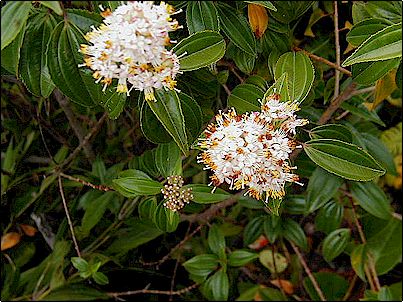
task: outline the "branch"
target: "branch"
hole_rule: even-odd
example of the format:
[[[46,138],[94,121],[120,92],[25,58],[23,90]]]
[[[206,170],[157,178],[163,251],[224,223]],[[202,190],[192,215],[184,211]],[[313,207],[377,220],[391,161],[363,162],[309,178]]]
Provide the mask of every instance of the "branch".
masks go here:
[[[60,175],[61,176],[68,179],[82,184],[90,187],[97,190],[104,191],[108,191],[115,190],[112,188],[107,186],[101,185],[96,185],[78,178],[65,174],[61,172]]]
[[[334,7],[334,26],[335,38],[336,58],[336,65],[340,67],[340,47],[339,36],[338,15],[338,8],[337,1],[333,1]],[[335,81],[334,94],[333,99],[335,99],[338,97],[340,89],[340,72],[337,68],[335,71]]]
[[[84,139],[85,132],[75,115],[73,111],[67,98],[67,97],[63,96],[59,90],[55,88],[54,95],[57,101],[63,110],[69,122],[69,123],[78,139],[79,139],[80,144],[83,143]],[[88,141],[87,141],[83,144],[83,148],[87,158],[91,160],[95,158],[95,156],[94,152],[91,147],[88,143]]]
[[[300,261],[304,268],[306,273],[310,279],[313,285],[321,300],[322,301],[326,301],[325,297],[317,282],[315,278],[312,274],[309,268],[302,255],[296,246],[290,241],[290,243],[294,251],[297,255]]]
[[[122,292],[116,292],[106,293],[111,297],[112,297],[116,298],[122,296],[134,295],[139,294],[150,294],[171,295],[181,295],[190,291],[194,289],[200,285],[196,283],[195,284],[177,291],[170,291],[154,290],[150,290],[146,289],[130,291]]]

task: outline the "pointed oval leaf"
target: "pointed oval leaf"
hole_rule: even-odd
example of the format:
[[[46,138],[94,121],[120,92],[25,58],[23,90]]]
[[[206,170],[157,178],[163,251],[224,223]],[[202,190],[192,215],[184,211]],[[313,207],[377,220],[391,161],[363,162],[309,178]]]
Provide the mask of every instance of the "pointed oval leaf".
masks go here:
[[[167,177],[173,175],[180,175],[182,169],[181,162],[182,164],[180,150],[177,145],[173,142],[165,144],[160,144],[157,148],[155,152],[155,164],[159,171],[162,176]]]
[[[198,103],[190,96],[182,92],[178,94],[181,102],[182,110],[186,126],[186,132],[189,144],[192,144],[198,137],[201,131],[203,119],[203,114],[201,109]]]
[[[329,139],[335,139],[350,143],[352,142],[352,134],[351,132],[346,126],[338,124],[325,124],[327,125],[322,125],[311,129],[309,134],[312,139],[318,139],[322,138]]]
[[[238,114],[241,114],[250,111],[260,111],[261,104],[258,100],[263,98],[264,92],[263,90],[256,86],[251,84],[241,84],[236,86],[228,97],[228,106],[235,107]]]
[[[259,254],[259,259],[262,264],[267,268],[269,269],[271,273],[280,273],[284,271],[287,267],[288,266],[288,262],[286,258],[281,254],[273,251],[269,249],[264,249],[266,250],[262,250]]]
[[[152,220],[155,214],[155,212],[157,208],[157,202],[155,196],[151,197],[148,197],[141,201],[138,206],[139,217],[143,220],[146,219]]]
[[[282,224],[283,231],[282,232],[283,236],[288,240],[291,241],[300,247],[304,250],[308,249],[307,239],[305,234],[302,228],[298,223],[291,219],[287,218]]]
[[[197,203],[207,204],[212,203],[216,203],[227,199],[232,195],[222,189],[218,188],[215,189],[214,193],[211,192],[213,188],[207,185],[201,184],[189,184],[182,187],[185,188],[191,188],[192,190],[193,197],[193,201]]]
[[[311,160],[324,169],[341,177],[352,180],[361,181],[368,181],[385,174],[385,170],[373,159],[374,158],[361,148],[355,145],[336,140],[328,139],[315,139],[307,142],[304,146],[305,151]]]
[[[25,34],[25,25],[20,31],[16,38],[7,46],[3,49],[1,51],[1,66],[9,72],[19,78],[19,69],[20,51],[23,41]]]
[[[287,80],[288,92],[291,101],[296,100],[299,102],[302,102],[308,94],[312,86],[314,79],[314,68],[308,56],[301,52],[288,52],[282,55],[281,55],[276,64],[274,74],[276,81],[286,72],[288,76]]]
[[[346,38],[348,42],[354,46],[358,46],[368,38],[372,35],[383,29],[390,24],[384,21],[384,19],[374,18],[370,18],[361,21],[354,25],[348,34]]]
[[[391,219],[392,213],[388,198],[385,194],[375,183],[371,182],[360,183],[358,182],[351,182],[351,193],[358,202],[362,208],[371,214],[379,218],[387,220]]]
[[[157,207],[154,214],[153,221],[158,228],[162,231],[167,232],[172,232],[176,230],[180,221],[180,218],[178,212],[170,210],[171,209],[166,208],[162,201]]]
[[[243,236],[244,240],[244,245],[247,246],[255,241],[263,232],[263,225],[265,221],[265,216],[258,216],[260,217],[256,217],[249,221],[244,230]]]
[[[201,31],[206,30],[211,30],[219,32],[219,24],[218,15],[217,11],[213,2],[205,1],[192,1],[188,3],[186,13],[186,20],[188,28],[190,34]]]
[[[287,72],[284,72],[275,82],[265,93],[263,97],[263,102],[265,102],[267,97],[275,93],[280,94],[280,100],[283,101],[289,101],[290,99],[288,93],[288,86],[287,88],[288,82],[288,76]]]
[[[190,259],[183,263],[184,268],[190,273],[198,276],[202,276],[206,277],[207,276],[218,267],[219,260],[217,256],[213,254],[202,254],[194,257]]]
[[[63,14],[63,12],[59,3],[59,1],[39,1],[41,4],[49,8],[55,12],[56,14],[61,15]]]
[[[381,78],[386,74],[392,69],[398,66],[399,62],[400,62],[400,58],[391,59],[382,61],[365,62],[352,65],[352,79],[357,83],[363,85],[369,85]]]
[[[210,277],[206,281],[202,286],[201,290],[208,300],[219,301],[227,301],[229,292],[229,283],[228,276],[224,269],[222,268],[216,272]]]
[[[349,241],[350,237],[350,229],[345,228],[341,228],[336,230],[332,232],[327,236],[326,237],[323,242],[323,255],[325,260],[329,262],[330,262],[344,251]]]
[[[271,12],[272,17],[280,22],[288,24],[297,19],[305,13],[312,5],[315,1],[297,1],[299,2],[291,1],[276,1],[275,3],[276,11]]]
[[[23,27],[28,18],[31,7],[31,2],[25,1],[11,1],[1,8],[1,51],[14,40],[17,36]]]
[[[220,259],[224,259],[225,255],[225,247],[226,245],[225,238],[218,226],[214,224],[210,227],[208,235],[208,244],[210,248],[211,251],[218,256],[219,256]]]
[[[32,94],[39,96],[48,97],[53,90],[54,85],[51,79],[47,65],[47,60],[46,53],[47,47],[51,34],[57,23],[54,17],[49,13],[39,13],[30,21],[28,26],[26,29],[26,34],[21,48],[20,69],[21,77],[24,83]]]
[[[315,218],[316,229],[324,232],[327,234],[333,231],[339,227],[342,221],[344,213],[344,209],[343,205],[335,201],[331,201],[321,208]]]
[[[180,55],[180,70],[185,71],[189,71],[199,69],[203,67],[208,66],[216,62],[224,56],[225,50],[225,42],[223,38],[219,33],[208,30],[197,32],[182,40],[172,49],[178,57]]]
[[[155,115],[162,124],[167,132],[171,135],[178,146],[185,155],[186,155],[189,149],[185,127],[184,117],[182,112],[181,103],[178,96],[176,92],[172,90],[168,91],[164,91],[163,89],[159,89],[154,91],[156,101],[146,101]]]
[[[246,18],[242,15],[238,14],[235,9],[228,5],[220,2],[217,8],[219,14],[220,22],[221,27],[224,32],[235,45],[251,55],[256,55],[256,40]]]
[[[255,259],[259,258],[259,254],[245,250],[236,250],[230,254],[228,260],[228,264],[232,266],[243,266],[252,261]]]
[[[372,35],[360,45],[354,53],[345,60],[342,64],[342,66],[349,66],[358,63],[362,62],[375,61],[380,61],[394,58],[402,56],[402,23],[400,23],[391,25],[383,29]]]
[[[274,11],[277,11],[276,7],[270,2],[272,1],[245,1],[243,2],[250,3],[263,6],[264,7]]]

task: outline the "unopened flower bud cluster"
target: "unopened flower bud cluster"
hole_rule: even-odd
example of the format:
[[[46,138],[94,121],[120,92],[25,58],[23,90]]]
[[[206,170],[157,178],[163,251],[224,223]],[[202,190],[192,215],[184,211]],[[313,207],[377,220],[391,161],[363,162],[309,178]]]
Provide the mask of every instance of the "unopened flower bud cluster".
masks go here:
[[[152,1],[139,2],[130,0],[127,4],[121,4],[113,13],[108,9],[103,11],[104,23],[97,28],[93,27],[85,36],[90,45],[82,44],[80,50],[84,55],[84,64],[79,65],[89,67],[94,71],[93,76],[97,82],[104,84],[103,91],[112,83],[112,79],[118,79],[118,84],[116,90],[120,93],[128,93],[133,89],[144,91],[147,100],[154,100],[154,89],[175,89],[176,82],[175,78],[179,71],[179,58],[171,51],[169,51],[164,47],[176,41],[170,41],[168,33],[180,28],[177,21],[170,18],[174,11],[172,6],[162,2],[158,5],[154,5]],[[132,84],[128,90],[128,83]]]
[[[167,177],[167,183],[161,191],[164,196],[165,201],[163,205],[173,211],[177,211],[181,209],[193,199],[192,189],[190,188],[184,189],[182,188],[184,181],[182,177],[178,175],[175,175]]]
[[[204,132],[205,138],[200,139],[199,146],[205,150],[198,158],[200,162],[204,163],[207,169],[211,169],[214,173],[211,177],[212,183],[216,187],[225,182],[229,184],[231,189],[241,189],[248,187],[247,194],[258,200],[264,198],[267,203],[269,198],[278,199],[285,195],[284,185],[288,182],[298,183],[299,177],[292,172],[297,168],[291,166],[289,162],[289,155],[296,148],[300,147],[292,137],[296,134],[295,130],[297,126],[303,126],[309,122],[305,119],[298,119],[294,112],[299,110],[297,102],[281,102],[279,94],[274,94],[267,97],[261,108],[261,112],[251,112],[240,115],[232,108],[226,113],[220,113],[216,115],[216,123],[211,123]]]

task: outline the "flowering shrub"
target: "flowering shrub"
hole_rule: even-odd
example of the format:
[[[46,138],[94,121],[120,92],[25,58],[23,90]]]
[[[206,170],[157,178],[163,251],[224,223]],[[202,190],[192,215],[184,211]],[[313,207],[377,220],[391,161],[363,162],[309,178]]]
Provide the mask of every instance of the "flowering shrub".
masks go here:
[[[1,2],[2,132],[1,136],[2,256],[1,300],[120,300],[141,294],[141,300],[207,300],[220,301],[347,300],[384,301],[401,300],[402,219],[399,195],[402,185],[401,110],[402,2],[398,1],[293,1],[5,1]]]

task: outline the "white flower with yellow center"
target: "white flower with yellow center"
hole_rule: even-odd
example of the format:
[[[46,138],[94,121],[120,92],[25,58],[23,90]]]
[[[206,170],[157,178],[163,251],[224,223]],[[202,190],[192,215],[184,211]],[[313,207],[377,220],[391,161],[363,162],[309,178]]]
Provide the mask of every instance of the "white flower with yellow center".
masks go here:
[[[92,31],[87,33],[85,37],[90,45],[82,44],[80,50],[84,55],[84,64],[79,65],[88,67],[95,71],[93,75],[97,82],[104,84],[103,91],[112,83],[113,78],[118,80],[116,92],[129,94],[132,89],[143,91],[147,100],[155,100],[153,90],[163,88],[167,90],[174,89],[176,84],[175,78],[180,71],[179,58],[172,52],[166,49],[167,45],[174,42],[170,40],[168,33],[180,28],[177,21],[170,18],[174,11],[172,6],[161,2],[158,6],[149,1],[141,2],[131,1],[116,8],[115,12],[103,11],[104,23],[98,28],[92,27]],[[130,90],[127,84],[131,84]]]

